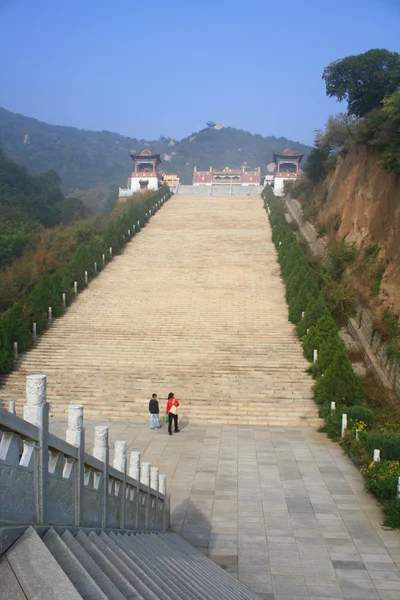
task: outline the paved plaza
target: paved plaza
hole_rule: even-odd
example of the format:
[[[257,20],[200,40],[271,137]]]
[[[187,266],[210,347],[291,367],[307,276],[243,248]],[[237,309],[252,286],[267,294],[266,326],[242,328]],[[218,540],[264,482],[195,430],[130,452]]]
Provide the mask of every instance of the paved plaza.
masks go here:
[[[320,598],[374,600],[400,600],[400,532],[384,531],[380,524],[383,515],[377,501],[364,490],[363,478],[339,446],[311,428],[209,426],[205,423],[189,424],[182,413],[181,432],[169,437],[165,426],[159,430],[151,431],[148,424],[111,421],[86,422],[87,449],[92,450],[94,424],[109,424],[111,445],[118,439],[126,439],[130,450],[140,450],[143,459],[159,467],[161,472],[166,473],[171,500],[172,528],[265,599],[272,600],[315,600]],[[67,424],[64,420],[53,419],[50,426],[55,434],[63,435]]]

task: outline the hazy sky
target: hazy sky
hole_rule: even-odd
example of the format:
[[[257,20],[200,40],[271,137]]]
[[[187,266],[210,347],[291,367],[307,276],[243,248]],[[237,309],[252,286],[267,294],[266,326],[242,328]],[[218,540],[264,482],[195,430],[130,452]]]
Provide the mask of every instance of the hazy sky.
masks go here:
[[[270,2],[258,0],[200,0],[0,0],[0,106],[51,123],[97,130],[105,129],[140,138],[157,138],[162,134],[181,138],[205,126],[207,119],[265,135],[285,136],[291,139],[309,143],[313,141],[315,129],[322,127],[329,115],[346,108],[327,98],[321,72],[331,61],[372,48],[384,48],[400,52],[400,0],[287,0]]]

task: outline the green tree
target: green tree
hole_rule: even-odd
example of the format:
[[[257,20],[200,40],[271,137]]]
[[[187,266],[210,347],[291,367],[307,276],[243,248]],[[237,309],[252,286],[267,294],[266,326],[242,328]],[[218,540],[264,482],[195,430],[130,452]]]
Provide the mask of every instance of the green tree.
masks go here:
[[[369,111],[381,107],[383,99],[397,91],[400,87],[400,54],[383,49],[372,49],[362,54],[349,56],[331,63],[324,69],[322,77],[325,81],[327,97],[336,97],[339,102],[347,101],[349,114],[359,117],[364,117]]]

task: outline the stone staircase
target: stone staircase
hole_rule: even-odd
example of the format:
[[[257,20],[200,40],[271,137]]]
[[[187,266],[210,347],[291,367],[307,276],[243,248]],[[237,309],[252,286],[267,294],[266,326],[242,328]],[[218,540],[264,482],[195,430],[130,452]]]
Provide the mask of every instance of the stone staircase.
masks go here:
[[[54,416],[65,416],[69,403],[84,403],[86,418],[101,416],[118,419],[142,420],[148,417],[148,400],[153,392],[158,394],[162,413],[167,394],[172,390],[181,401],[181,418],[218,424],[318,426],[319,421],[311,390],[312,380],[305,372],[308,364],[303,355],[293,327],[288,321],[284,291],[268,221],[260,198],[244,196],[240,197],[187,196],[179,195],[172,198],[151,220],[144,230],[129,243],[122,255],[116,257],[42,337],[36,347],[20,359],[16,369],[3,382],[0,389],[0,400],[6,407],[9,400],[15,400],[18,415],[25,400],[25,376],[32,373],[45,373],[48,378],[48,398]]]
[[[40,528],[43,538],[30,526],[0,559],[0,600],[98,600],[121,600],[125,599],[152,600],[260,600],[258,596],[174,533],[142,533],[86,532],[79,530],[74,535],[64,528],[59,533],[53,528]]]

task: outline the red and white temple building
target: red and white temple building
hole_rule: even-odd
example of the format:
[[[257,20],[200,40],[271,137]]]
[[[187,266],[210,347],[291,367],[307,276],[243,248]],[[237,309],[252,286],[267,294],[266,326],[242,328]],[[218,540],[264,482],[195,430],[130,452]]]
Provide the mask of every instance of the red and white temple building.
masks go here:
[[[304,153],[293,151],[287,147],[284,151],[278,152],[274,152],[273,160],[277,166],[274,176],[274,194],[280,197],[284,195],[284,181],[291,180],[295,180],[301,177],[301,173],[299,165],[304,155]]]
[[[127,188],[119,188],[119,198],[125,198],[133,194],[138,191],[153,190],[157,190],[160,185],[161,176],[158,171],[158,167],[161,162],[160,153],[153,153],[147,148],[139,153],[129,152],[134,164],[133,171],[128,179]]]
[[[209,171],[197,171],[197,167],[194,167],[193,180],[193,186],[210,185],[230,185],[253,186],[260,186],[262,178],[259,166],[256,170],[248,170],[243,167],[240,169],[231,169],[228,167],[222,170],[213,169],[211,166]]]

